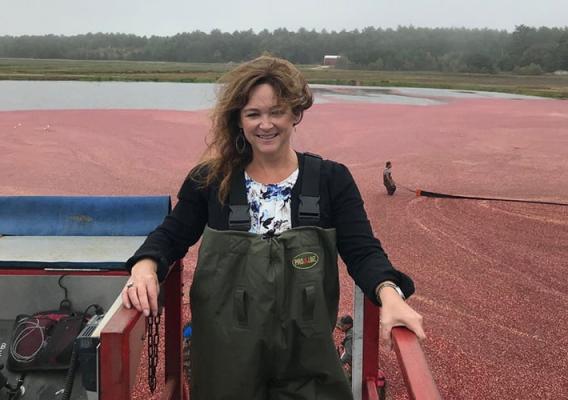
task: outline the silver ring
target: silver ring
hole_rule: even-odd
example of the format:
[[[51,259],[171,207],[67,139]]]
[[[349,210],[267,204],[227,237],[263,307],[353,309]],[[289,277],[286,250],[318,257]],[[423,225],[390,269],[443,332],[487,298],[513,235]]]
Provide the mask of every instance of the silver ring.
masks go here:
[[[134,286],[134,283],[133,282],[129,282],[126,284],[126,288],[130,288]]]

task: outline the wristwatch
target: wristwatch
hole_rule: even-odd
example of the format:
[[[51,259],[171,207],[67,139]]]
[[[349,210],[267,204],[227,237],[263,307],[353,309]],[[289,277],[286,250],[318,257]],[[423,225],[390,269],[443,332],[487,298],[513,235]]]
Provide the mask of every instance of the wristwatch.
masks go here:
[[[378,285],[375,291],[376,297],[380,307],[381,306],[382,306],[380,298],[380,292],[383,288],[387,287],[391,287],[392,288],[400,295],[403,300],[405,300],[405,296],[400,287],[391,281],[384,281]]]

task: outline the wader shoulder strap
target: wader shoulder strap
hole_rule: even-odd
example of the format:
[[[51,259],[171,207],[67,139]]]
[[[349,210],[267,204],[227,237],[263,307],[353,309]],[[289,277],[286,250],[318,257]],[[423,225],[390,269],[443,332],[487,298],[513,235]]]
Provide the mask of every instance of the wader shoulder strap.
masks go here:
[[[302,182],[301,193],[299,196],[299,212],[298,217],[300,226],[307,226],[318,225],[320,220],[320,211],[319,207],[320,195],[320,173],[322,160],[320,156],[306,152],[304,155],[304,162],[302,172]],[[249,231],[251,226],[248,200],[246,194],[245,176],[242,170],[233,174],[231,181],[231,188],[229,198],[229,230]]]
[[[299,225],[304,226],[317,225],[320,220],[320,211],[319,207],[320,195],[320,172],[322,159],[320,156],[306,152],[304,155],[304,162],[302,174],[302,184],[301,193],[299,197]]]
[[[233,173],[231,180],[231,188],[229,196],[229,230],[245,231],[249,231],[251,226],[248,200],[246,194],[245,175],[243,169]]]

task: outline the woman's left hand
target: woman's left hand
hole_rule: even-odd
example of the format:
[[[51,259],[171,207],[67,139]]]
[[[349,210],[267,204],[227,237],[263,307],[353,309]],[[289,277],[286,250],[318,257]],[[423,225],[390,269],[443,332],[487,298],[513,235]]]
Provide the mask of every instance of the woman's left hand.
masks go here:
[[[380,298],[382,306],[380,316],[380,337],[386,347],[392,350],[392,339],[391,335],[393,327],[402,326],[406,327],[415,333],[419,341],[423,341],[426,337],[423,327],[423,317],[408,305],[393,288],[385,287],[380,292]]]

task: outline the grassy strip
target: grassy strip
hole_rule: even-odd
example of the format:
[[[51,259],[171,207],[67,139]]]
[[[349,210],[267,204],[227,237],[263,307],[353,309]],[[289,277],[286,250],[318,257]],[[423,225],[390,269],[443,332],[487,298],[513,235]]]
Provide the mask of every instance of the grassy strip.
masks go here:
[[[400,87],[417,87],[499,92],[559,98],[568,98],[568,76],[547,75],[523,76],[508,74],[468,74],[424,72],[374,71],[355,70],[323,69],[317,66],[299,66],[310,83],[345,85]],[[115,61],[52,60],[0,59],[0,80],[69,80],[92,81],[141,81],[164,82],[186,82],[201,83],[217,81],[222,74],[232,68],[235,64]]]

